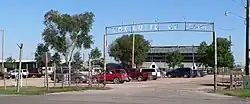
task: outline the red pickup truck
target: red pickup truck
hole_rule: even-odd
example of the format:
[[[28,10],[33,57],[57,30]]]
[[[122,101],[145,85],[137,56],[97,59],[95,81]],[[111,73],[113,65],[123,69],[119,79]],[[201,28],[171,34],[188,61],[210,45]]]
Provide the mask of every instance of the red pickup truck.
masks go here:
[[[125,69],[129,77],[129,81],[133,79],[133,80],[144,81],[148,80],[149,78],[151,80],[153,76],[152,77],[152,73],[146,72],[140,72],[140,69],[132,68],[127,68]]]
[[[112,70],[107,70],[106,77],[106,81],[110,81],[115,83],[116,84],[120,83],[124,83],[124,82],[129,80],[128,77],[128,76],[125,70],[123,69],[110,69]],[[104,82],[104,73],[102,73],[92,76],[92,79],[93,83],[102,82],[100,83]]]

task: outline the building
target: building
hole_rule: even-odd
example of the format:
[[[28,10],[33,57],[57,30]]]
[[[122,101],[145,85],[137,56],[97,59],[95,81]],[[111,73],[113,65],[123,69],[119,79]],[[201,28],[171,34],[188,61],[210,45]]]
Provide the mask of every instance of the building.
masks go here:
[[[142,66],[146,67],[147,66],[153,62],[155,62],[155,65],[156,63],[158,67],[164,68],[169,67],[166,64],[167,60],[166,57],[166,53],[177,51],[179,51],[184,57],[182,63],[184,66],[185,67],[192,67],[193,65],[193,60],[195,64],[195,67],[199,65],[196,64],[201,63],[198,61],[197,52],[199,46],[152,46],[149,51],[148,54],[148,56]],[[193,59],[194,57],[194,61]]]

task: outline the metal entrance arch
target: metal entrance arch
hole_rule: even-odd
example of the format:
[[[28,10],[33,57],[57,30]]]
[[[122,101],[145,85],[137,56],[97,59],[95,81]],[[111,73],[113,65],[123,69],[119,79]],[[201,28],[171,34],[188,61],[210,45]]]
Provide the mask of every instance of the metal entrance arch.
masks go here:
[[[214,90],[218,89],[217,88],[217,80],[216,82],[217,74],[217,44],[216,35],[213,22],[155,22],[151,23],[143,23],[133,24],[121,25],[111,26],[105,27],[104,42],[104,68],[105,72],[104,77],[104,87],[106,83],[106,62],[107,44],[107,36],[110,35],[125,34],[129,34],[127,33],[133,34],[133,38],[132,55],[132,68],[134,65],[134,42],[135,38],[134,33],[151,32],[156,32],[175,31],[184,31],[203,32],[208,32],[212,33],[213,37],[213,40],[215,44],[214,48],[215,50],[215,56],[214,77]]]

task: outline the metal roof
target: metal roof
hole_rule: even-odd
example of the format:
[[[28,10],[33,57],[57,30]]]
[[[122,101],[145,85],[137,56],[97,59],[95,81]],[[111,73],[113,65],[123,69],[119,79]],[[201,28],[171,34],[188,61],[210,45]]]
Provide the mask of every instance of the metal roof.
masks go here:
[[[166,53],[170,52],[179,51],[181,53],[194,53],[192,52],[196,53],[198,49],[199,46],[152,46],[149,51],[148,53]]]

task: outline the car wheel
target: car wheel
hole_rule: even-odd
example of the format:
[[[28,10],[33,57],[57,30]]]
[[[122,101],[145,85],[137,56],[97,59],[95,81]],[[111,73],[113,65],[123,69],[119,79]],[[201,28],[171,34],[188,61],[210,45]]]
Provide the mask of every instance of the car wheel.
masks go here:
[[[75,83],[80,83],[80,81],[81,83],[80,78],[76,78],[75,81]]]
[[[137,79],[138,81],[142,81],[143,79],[143,77],[142,76],[138,76]]]
[[[188,78],[188,75],[186,74],[182,77],[187,78]]]
[[[153,76],[149,76],[148,78],[149,80],[153,80]]]
[[[41,75],[37,75],[38,79],[39,78],[43,77]]]
[[[11,76],[12,79],[15,79],[15,76]]]
[[[33,77],[33,75],[28,75],[28,79],[29,78]]]
[[[57,78],[56,78],[53,80],[57,83],[59,83],[59,79]]]
[[[172,78],[172,75],[170,74],[167,75],[168,78]]]
[[[120,82],[119,79],[120,78],[114,78],[113,81],[116,85],[117,84]]]
[[[26,78],[26,75],[21,76],[24,78]]]
[[[92,78],[92,83],[97,83],[98,81],[96,77]]]

